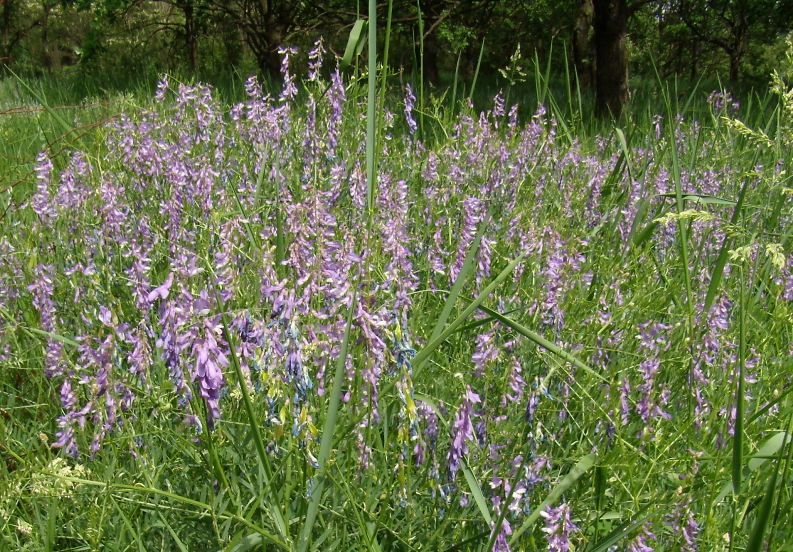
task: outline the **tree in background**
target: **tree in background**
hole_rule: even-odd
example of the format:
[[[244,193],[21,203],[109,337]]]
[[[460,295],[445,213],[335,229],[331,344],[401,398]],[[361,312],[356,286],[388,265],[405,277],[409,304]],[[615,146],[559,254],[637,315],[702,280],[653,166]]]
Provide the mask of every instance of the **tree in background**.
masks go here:
[[[730,82],[734,85],[738,83],[742,69],[741,65],[753,42],[766,40],[790,30],[793,19],[793,3],[789,0],[678,0],[671,5],[670,14],[676,15],[684,24],[695,39],[692,44],[700,43],[721,50],[728,60]]]
[[[551,67],[558,69],[569,51],[581,88],[593,87],[598,113],[618,117],[629,98],[628,65],[640,68],[638,74],[654,79],[654,65],[666,76],[686,74],[695,80],[701,71],[725,72],[733,83],[753,74],[767,74],[774,43],[793,28],[793,0],[392,0],[379,2],[379,25],[384,27],[386,7],[393,4],[390,65],[414,71],[423,70],[424,81],[437,85],[450,82],[455,73],[470,82],[484,43],[481,67],[482,82],[493,82],[515,48],[544,60],[552,55]],[[0,58],[19,72],[33,74],[78,64],[74,71],[87,72],[110,83],[142,74],[147,78],[164,71],[181,71],[201,77],[222,74],[239,66],[278,78],[280,62],[278,48],[286,44],[305,48],[320,35],[332,51],[342,51],[354,20],[365,17],[360,4],[341,0],[0,0]]]

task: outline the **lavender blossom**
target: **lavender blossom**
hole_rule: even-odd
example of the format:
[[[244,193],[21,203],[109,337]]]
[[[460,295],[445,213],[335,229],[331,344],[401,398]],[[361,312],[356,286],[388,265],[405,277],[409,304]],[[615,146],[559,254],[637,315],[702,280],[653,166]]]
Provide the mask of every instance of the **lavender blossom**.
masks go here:
[[[548,508],[539,513],[545,520],[545,526],[542,530],[546,535],[549,552],[567,552],[571,550],[570,536],[579,530],[577,526],[571,522],[571,511],[568,503],[562,503],[558,508]]]
[[[651,532],[649,524],[643,524],[641,531],[628,545],[627,552],[654,552],[654,548],[649,544],[655,542],[658,538]]]
[[[278,53],[282,56],[281,67],[281,74],[284,82],[282,91],[280,97],[281,101],[286,102],[295,98],[298,92],[295,82],[294,76],[290,72],[289,63],[290,57],[297,54],[297,49],[290,47],[288,48],[282,47],[278,49]]]
[[[45,152],[41,152],[37,157],[36,164],[34,170],[36,174],[37,186],[37,190],[32,199],[32,207],[42,224],[50,224],[55,217],[55,211],[51,203],[49,188],[51,173],[53,169],[52,163],[48,156]]]
[[[209,317],[209,303],[206,292],[202,292],[201,296],[195,302],[194,309],[197,315],[203,317],[200,323],[200,328],[192,341],[192,352],[195,362],[191,375],[191,380],[196,383],[201,397],[206,400],[208,415],[208,425],[211,431],[214,426],[214,422],[220,418],[220,410],[219,405],[220,393],[225,384],[222,370],[228,366],[228,358],[226,352],[227,346],[222,337],[222,327],[218,317]]]
[[[322,59],[325,53],[325,47],[321,37],[314,43],[314,47],[310,50],[308,55],[309,59],[308,70],[308,79],[311,83],[320,79],[320,72],[322,65]]]
[[[78,448],[75,439],[75,431],[74,427],[75,411],[77,400],[72,388],[70,378],[66,378],[63,383],[60,391],[61,403],[64,413],[58,420],[58,425],[60,429],[57,433],[56,440],[52,445],[53,448],[60,448],[69,456],[76,458],[79,454]]]
[[[410,84],[407,84],[405,88],[404,109],[405,118],[408,128],[411,137],[414,136],[418,128],[413,112],[415,107],[416,98],[414,93]]]
[[[474,429],[473,422],[475,418],[474,405],[481,403],[480,397],[472,391],[470,387],[466,387],[462,402],[459,408],[452,426],[452,440],[447,460],[448,468],[448,481],[454,482],[463,457],[468,453],[468,442],[474,441]]]

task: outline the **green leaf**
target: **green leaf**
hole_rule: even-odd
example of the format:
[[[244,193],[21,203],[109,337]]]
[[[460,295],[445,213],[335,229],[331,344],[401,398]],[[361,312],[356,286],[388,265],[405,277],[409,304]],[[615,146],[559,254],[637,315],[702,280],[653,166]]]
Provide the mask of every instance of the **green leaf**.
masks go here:
[[[747,464],[750,473],[755,472],[766,464],[773,455],[776,454],[785,442],[786,432],[780,431],[772,436],[763,443],[756,454],[751,456]],[[720,502],[729,495],[732,489],[732,482],[726,482],[722,487],[719,493],[713,502],[714,505]]]
[[[354,57],[356,57],[362,50],[366,37],[363,31],[366,21],[362,19],[357,19],[350,32],[342,59],[342,65],[348,67],[352,65]]]
[[[486,501],[479,484],[468,466],[466,461],[464,459],[461,466],[467,483],[476,504],[482,516],[488,525],[488,527],[492,525],[492,518],[487,507]]]
[[[767,486],[754,523],[746,549],[747,552],[760,552],[764,549],[763,542],[770,518],[776,492],[779,469],[782,463],[782,455],[780,450],[776,462],[774,470],[769,478]]]
[[[737,201],[727,199],[709,195],[695,194],[686,194],[682,196],[682,200],[694,203],[698,203],[702,204],[711,205],[736,206]],[[662,194],[658,194],[657,197],[676,198],[676,193],[664,193]]]

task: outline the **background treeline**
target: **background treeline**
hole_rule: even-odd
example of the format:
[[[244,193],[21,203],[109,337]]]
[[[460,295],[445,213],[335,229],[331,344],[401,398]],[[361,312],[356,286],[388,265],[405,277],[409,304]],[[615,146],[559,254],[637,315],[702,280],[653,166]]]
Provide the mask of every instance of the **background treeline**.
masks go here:
[[[390,66],[413,72],[422,57],[424,78],[432,85],[447,84],[457,73],[461,79],[471,78],[481,57],[481,74],[496,75],[520,44],[524,55],[534,55],[574,67],[582,87],[597,90],[599,108],[618,111],[626,99],[628,75],[654,77],[656,68],[662,77],[679,76],[695,79],[703,73],[730,81],[732,87],[764,81],[784,47],[784,38],[793,28],[793,0],[418,0],[381,0],[378,5],[381,41],[391,9]],[[356,18],[365,18],[367,3],[350,0],[299,1],[267,0],[0,0],[0,63],[21,75],[63,73],[103,80],[110,85],[174,70],[210,81],[239,72],[277,76],[279,45],[299,46],[304,55],[311,41],[322,35],[331,49],[341,54]]]

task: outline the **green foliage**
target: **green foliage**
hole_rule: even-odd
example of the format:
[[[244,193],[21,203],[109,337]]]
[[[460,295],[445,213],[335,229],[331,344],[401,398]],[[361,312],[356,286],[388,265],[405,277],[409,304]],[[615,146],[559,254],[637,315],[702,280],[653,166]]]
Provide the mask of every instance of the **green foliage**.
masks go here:
[[[459,275],[452,283],[436,278],[423,255],[414,256],[421,281],[407,327],[417,343],[412,375],[413,397],[398,376],[384,376],[378,406],[383,422],[368,424],[363,438],[371,450],[371,468],[360,470],[354,432],[371,413],[355,402],[365,383],[353,369],[352,402],[342,399],[347,363],[359,369],[369,361],[360,322],[352,323],[359,305],[371,309],[374,295],[351,301],[327,396],[311,398],[319,438],[316,468],[295,437],[263,422],[269,401],[249,388],[227,320],[222,324],[231,355],[227,375],[235,387],[224,400],[225,418],[208,440],[173,422],[178,407],[168,382],[143,395],[134,413],[94,460],[64,461],[50,447],[60,409],[57,387],[41,376],[42,340],[55,337],[73,350],[78,341],[43,331],[25,286],[40,255],[61,266],[72,261],[68,227],[24,240],[18,302],[0,311],[0,368],[0,548],[12,550],[123,549],[294,549],[437,550],[455,546],[484,551],[497,543],[490,525],[512,520],[512,550],[544,549],[543,514],[561,502],[573,505],[577,550],[626,547],[648,522],[666,550],[682,549],[685,539],[673,529],[687,508],[701,528],[696,541],[703,551],[733,548],[759,550],[771,538],[777,545],[791,539],[790,353],[792,308],[782,297],[785,263],[790,254],[790,184],[793,102],[786,69],[773,79],[771,95],[732,114],[705,102],[701,93],[680,107],[675,93],[638,98],[620,130],[587,119],[576,98],[559,96],[551,73],[538,64],[528,83],[553,116],[523,116],[537,138],[522,157],[532,169],[515,187],[517,202],[515,224],[490,233],[503,214],[497,200],[465,252]],[[172,103],[152,101],[148,90],[60,109],[71,97],[44,81],[1,81],[0,110],[23,104],[32,110],[0,117],[0,170],[22,184],[0,190],[0,227],[14,243],[35,220],[26,203],[34,188],[30,167],[39,148],[47,147],[62,168],[72,150],[82,148],[104,175],[124,164],[107,155],[108,128],[89,124],[118,115],[169,114]],[[525,453],[517,471],[539,456],[551,462],[525,515],[492,507],[496,475],[490,451],[473,446],[463,460],[459,485],[472,504],[447,503],[423,483],[428,471],[399,460],[405,440],[400,430],[411,397],[440,416],[439,451],[445,455],[463,384],[475,381],[489,410],[509,385],[504,367],[513,352],[523,365],[526,391],[540,400],[536,417],[528,424],[525,404],[504,404],[505,427],[487,427],[499,441],[498,455]],[[389,145],[368,185],[373,204],[387,186],[373,176],[392,173],[410,186],[409,222],[422,243],[434,243],[427,221],[454,211],[463,194],[474,194],[500,166],[487,166],[468,180],[443,181],[454,192],[443,206],[429,197],[424,164],[400,121],[368,137],[369,148]],[[260,202],[246,214],[236,180],[223,189],[235,198],[205,220],[189,205],[184,215],[195,222],[195,244],[206,252],[216,238],[214,223],[245,214],[238,247],[240,266],[248,268],[239,296],[224,317],[258,299],[267,213],[280,193],[261,176],[256,184]],[[638,326],[653,319],[670,325],[658,381],[669,389],[674,416],[647,427],[634,414],[620,421],[620,382],[640,381],[638,367],[647,353],[634,344]],[[707,314],[718,298],[732,300],[736,314],[722,337],[736,344],[736,372],[718,371],[703,389],[711,407],[697,430],[691,401],[692,365],[703,345]],[[553,331],[535,308],[545,300],[547,252],[534,249],[546,227],[561,234],[570,254],[587,257],[563,300],[567,328]],[[366,217],[388,228],[394,214],[371,208],[360,218],[345,191],[339,204],[376,251],[354,285],[357,293],[380,283],[390,260]],[[367,87],[352,79],[346,83],[350,98],[340,138],[351,163],[363,163],[364,105],[374,108],[374,78]],[[479,120],[466,106],[459,113],[427,98],[425,149],[441,155],[451,147],[456,123]],[[113,277],[118,268],[101,262],[106,251],[81,251],[99,260],[99,275],[91,290],[114,305],[128,305],[130,292]],[[477,335],[491,329],[500,349],[485,377],[472,381],[470,364]],[[305,184],[297,148],[287,156],[288,191],[300,198]],[[67,323],[81,325],[70,286],[57,296]],[[305,104],[294,104],[293,132],[302,140],[309,111]],[[439,232],[445,248],[456,248],[459,238],[452,215]],[[623,334],[604,365],[592,364],[604,339]],[[493,274],[477,282],[483,239],[493,259]],[[589,167],[602,167],[600,200],[592,206]],[[159,243],[151,276],[164,277],[167,243]],[[718,194],[697,192],[694,184],[721,175]],[[401,96],[386,94],[379,110],[402,113]],[[510,148],[519,143],[501,118],[495,133]],[[724,422],[735,407],[737,435],[729,439]],[[299,97],[323,98],[324,87],[307,85]],[[245,164],[251,153],[239,142],[229,151]],[[514,90],[523,111],[535,108],[523,91]],[[604,214],[602,222],[589,224],[586,217],[595,208]],[[653,120],[661,100],[667,102],[665,118]],[[266,446],[277,439],[286,444],[276,455]],[[146,439],[146,448],[131,456],[136,439]],[[401,326],[383,334],[402,342]],[[201,274],[214,274],[207,252]],[[157,359],[151,369],[163,376],[166,367]],[[743,382],[749,364],[756,381]],[[140,202],[157,199],[129,191]],[[502,235],[515,228],[514,243]],[[162,215],[149,203],[152,220]]]

